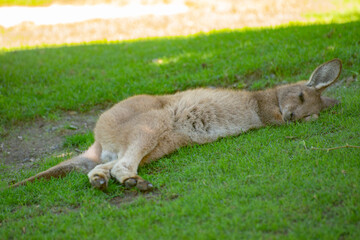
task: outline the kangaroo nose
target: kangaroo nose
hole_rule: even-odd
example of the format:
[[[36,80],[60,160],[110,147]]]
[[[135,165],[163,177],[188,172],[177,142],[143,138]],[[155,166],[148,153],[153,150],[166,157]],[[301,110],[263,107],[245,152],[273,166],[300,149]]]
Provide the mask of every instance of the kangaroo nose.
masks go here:
[[[285,114],[284,119],[286,121],[293,121],[295,118],[295,114],[293,112],[289,112]]]

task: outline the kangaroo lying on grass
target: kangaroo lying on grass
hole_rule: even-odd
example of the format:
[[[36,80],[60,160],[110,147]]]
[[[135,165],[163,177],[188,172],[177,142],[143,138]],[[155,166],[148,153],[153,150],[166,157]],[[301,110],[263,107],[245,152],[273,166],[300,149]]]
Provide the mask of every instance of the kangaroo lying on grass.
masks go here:
[[[143,95],[135,96],[120,102],[101,115],[95,127],[95,142],[88,150],[79,156],[63,162],[49,169],[12,186],[16,187],[40,178],[61,177],[73,170],[79,170],[87,173],[91,184],[96,188],[103,190],[107,188],[110,177],[114,177],[128,188],[135,187],[143,191],[151,191],[154,186],[137,175],[138,166],[148,163],[172,152],[185,145],[202,144],[214,141],[222,137],[237,135],[251,129],[258,128],[268,125],[277,125],[300,120],[316,119],[321,110],[334,106],[339,101],[320,95],[324,90],[338,79],[342,66],[340,59],[334,59],[317,67],[310,77],[309,81],[302,81],[297,83],[279,86],[268,90],[252,92],[220,89],[196,89],[177,93],[173,95],[155,96]]]

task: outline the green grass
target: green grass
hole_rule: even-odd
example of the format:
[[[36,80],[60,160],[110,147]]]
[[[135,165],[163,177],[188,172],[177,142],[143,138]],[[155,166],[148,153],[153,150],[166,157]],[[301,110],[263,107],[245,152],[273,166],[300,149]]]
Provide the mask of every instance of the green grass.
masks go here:
[[[130,202],[123,187],[111,180],[107,193],[91,189],[85,174],[73,173],[62,179],[35,182],[26,186],[0,191],[0,239],[109,239],[260,239],[357,239],[360,235],[360,149],[347,148],[330,151],[314,150],[310,147],[327,148],[348,144],[360,146],[360,84],[358,80],[352,83],[334,87],[326,94],[341,99],[342,104],[324,113],[314,122],[275,127],[268,127],[206,145],[186,147],[171,155],[140,169],[140,175],[154,184],[158,190],[152,195],[140,194]],[[341,15],[341,23],[306,25],[293,24],[274,28],[248,29],[233,31],[226,30],[184,37],[149,39],[120,42],[101,42],[68,46],[44,47],[36,49],[3,49],[0,54],[0,109],[2,131],[6,131],[17,124],[40,117],[48,118],[59,112],[70,110],[86,111],[97,105],[107,106],[132,95],[142,93],[158,94],[202,86],[212,86],[260,89],[281,83],[307,79],[316,66],[335,57],[343,59],[343,72],[340,78],[358,77],[360,70],[360,15]],[[21,180],[60,162],[64,158],[50,157],[42,160],[33,167],[14,172],[11,167],[1,163],[2,179]],[[68,148],[90,146],[93,135],[87,134],[68,137],[64,144]],[[120,199],[121,203],[113,204]]]
[[[92,132],[88,132],[85,134],[74,134],[66,137],[64,143],[63,142],[63,147],[69,148],[72,147],[81,147],[81,148],[85,147],[85,149],[94,142],[94,138]]]

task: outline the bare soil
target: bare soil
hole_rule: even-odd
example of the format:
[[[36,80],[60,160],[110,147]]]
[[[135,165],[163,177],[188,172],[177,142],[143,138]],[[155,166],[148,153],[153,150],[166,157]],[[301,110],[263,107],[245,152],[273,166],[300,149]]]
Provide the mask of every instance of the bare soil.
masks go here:
[[[92,131],[94,127],[99,114],[101,113],[101,110],[96,109],[84,114],[80,114],[76,112],[69,112],[65,113],[56,121],[52,121],[41,119],[31,122],[25,123],[21,125],[15,126],[6,133],[6,136],[3,136],[0,141],[0,149],[1,163],[17,167],[25,167],[30,166],[41,158],[53,155],[54,154],[64,152],[63,144],[66,136]]]

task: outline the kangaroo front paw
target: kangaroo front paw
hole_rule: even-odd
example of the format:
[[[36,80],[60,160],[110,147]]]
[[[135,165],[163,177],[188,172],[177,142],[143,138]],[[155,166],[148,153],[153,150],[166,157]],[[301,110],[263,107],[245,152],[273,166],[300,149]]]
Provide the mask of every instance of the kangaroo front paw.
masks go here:
[[[103,190],[107,189],[108,185],[108,181],[105,176],[101,176],[97,174],[95,174],[90,180],[90,184],[91,182],[92,186],[98,189]]]
[[[124,183],[125,187],[129,189],[135,187],[139,189],[141,191],[148,192],[153,190],[153,185],[149,182],[139,177],[132,177],[134,178],[129,178],[124,181]]]
[[[88,174],[89,180],[92,186],[98,189],[103,190],[107,189],[108,185],[109,177],[110,179],[110,174],[105,171],[101,171],[101,169],[94,169]]]

